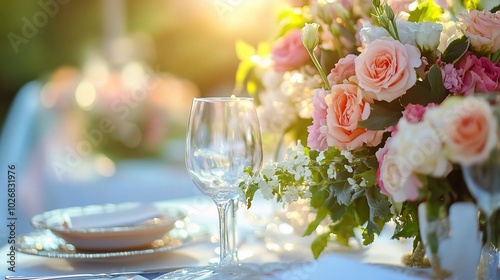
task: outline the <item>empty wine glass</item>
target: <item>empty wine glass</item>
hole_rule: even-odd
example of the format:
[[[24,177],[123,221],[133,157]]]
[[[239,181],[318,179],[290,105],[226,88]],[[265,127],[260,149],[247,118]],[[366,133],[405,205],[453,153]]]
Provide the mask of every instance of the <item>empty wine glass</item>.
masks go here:
[[[194,274],[206,279],[219,272],[223,266],[230,266],[233,262],[228,258],[226,214],[229,203],[241,193],[239,186],[249,177],[245,173],[246,167],[255,170],[260,168],[263,156],[259,121],[252,98],[240,97],[211,97],[207,98],[194,98],[189,119],[186,146],[186,167],[191,178],[197,187],[214,201],[218,209],[220,242],[220,260],[216,266],[210,266],[186,269],[165,275],[164,279],[195,279]]]
[[[486,220],[486,233],[487,241],[482,251],[480,263],[478,270],[478,279],[500,279],[499,266],[499,250],[500,232],[496,223],[500,207],[500,144],[498,140],[500,137],[500,130],[497,126],[497,141],[487,160],[474,164],[466,164],[462,165],[463,174],[468,188],[472,195],[476,200],[479,207],[485,216]],[[484,95],[492,105],[494,112],[496,122],[500,125],[500,115],[499,94],[493,94],[489,95]]]

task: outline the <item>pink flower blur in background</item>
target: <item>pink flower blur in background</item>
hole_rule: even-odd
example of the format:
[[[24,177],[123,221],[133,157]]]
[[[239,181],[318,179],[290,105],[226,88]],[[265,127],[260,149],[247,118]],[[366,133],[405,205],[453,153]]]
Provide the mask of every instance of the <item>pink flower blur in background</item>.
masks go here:
[[[301,66],[306,64],[309,60],[309,55],[304,47],[301,39],[302,35],[300,30],[296,29],[291,31],[286,35],[280,39],[273,45],[272,52],[272,59],[274,63],[274,69],[279,72],[283,72],[297,69]]]

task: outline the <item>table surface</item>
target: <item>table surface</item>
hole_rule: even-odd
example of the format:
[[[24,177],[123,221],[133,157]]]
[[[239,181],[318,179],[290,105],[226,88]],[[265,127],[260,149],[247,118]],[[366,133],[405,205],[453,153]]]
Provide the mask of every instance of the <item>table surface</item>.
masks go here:
[[[7,255],[9,251],[9,246],[5,245],[0,249],[0,275],[33,276],[61,275],[76,273],[92,273],[147,270],[204,265],[219,258],[216,252],[218,247],[217,240],[206,241],[168,252],[147,255],[97,260],[74,260],[51,258],[29,255],[17,252],[15,258],[15,274],[8,270]],[[238,232],[240,237],[239,252],[243,263],[255,263],[260,265],[277,262],[281,263],[310,262],[314,260],[309,246],[312,239],[308,237],[302,237],[294,233],[286,235],[272,235],[266,227],[271,221],[272,217],[265,217],[264,213],[272,212],[275,207],[279,207],[270,202],[258,201],[251,210],[241,208],[238,212]],[[400,241],[390,240],[391,225],[388,225],[372,245],[358,249],[350,249],[339,246],[330,246],[320,259],[325,259],[329,256],[346,260],[352,260],[351,265],[358,265],[367,273],[372,273],[366,268],[372,268],[389,270],[396,275],[394,279],[416,274],[420,277],[428,278],[429,272],[412,270],[402,267],[401,260],[404,254],[411,252],[411,240]],[[168,205],[181,206],[188,210],[188,214],[195,223],[201,223],[210,228],[211,232],[217,233],[217,215],[215,205],[208,198],[196,196],[163,202]],[[273,249],[267,245],[277,243],[288,244],[287,251],[280,247]],[[329,260],[333,265],[342,263]],[[254,222],[257,216],[260,222]]]

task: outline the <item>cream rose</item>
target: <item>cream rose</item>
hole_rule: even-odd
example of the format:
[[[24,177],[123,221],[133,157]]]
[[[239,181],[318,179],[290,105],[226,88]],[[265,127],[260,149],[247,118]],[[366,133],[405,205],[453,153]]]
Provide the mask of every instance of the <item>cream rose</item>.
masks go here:
[[[362,119],[365,110],[370,105],[362,97],[358,90],[357,84],[338,84],[332,86],[330,93],[325,96],[325,103],[327,107],[326,112],[326,126],[320,128],[322,134],[326,135],[328,146],[335,146],[342,150],[353,150],[365,144],[369,146],[377,146],[381,141],[382,135],[382,131],[373,131],[358,127],[358,121]]]
[[[460,26],[465,35],[470,39],[472,48],[477,51],[488,53],[494,53],[500,49],[500,11],[493,13],[486,11],[471,10],[461,16],[461,24]]]
[[[417,199],[419,195],[419,190],[422,186],[422,184],[415,173],[411,171],[411,170],[402,159],[402,158],[398,156],[395,150],[388,150],[386,154],[383,157],[378,173],[379,186],[381,187],[381,192],[387,195],[395,202],[403,202],[408,200],[412,201]]]
[[[377,100],[384,100],[390,102],[405,94],[407,89],[411,88],[416,83],[417,77],[415,68],[421,66],[420,51],[416,47],[409,45],[405,45],[393,39],[385,38],[387,39],[377,39],[367,46],[359,56],[355,59],[355,70],[359,85],[364,91],[372,92]]]
[[[419,49],[424,52],[427,51],[433,51],[439,46],[441,33],[443,30],[443,25],[438,23],[426,22],[418,23],[418,30],[415,34],[415,42]]]
[[[485,100],[471,96],[463,98],[463,97],[449,97],[438,107],[433,108],[423,117],[433,124],[440,133],[444,146],[443,154],[453,162],[466,165],[481,162],[487,158],[497,142],[497,136],[496,132],[497,126],[491,107]]]
[[[430,122],[423,121],[418,123],[409,123],[406,119],[402,118],[397,125],[397,132],[392,141],[394,150],[395,149],[399,157],[406,160],[406,164],[417,173],[429,175],[436,177],[444,177],[448,175],[452,168],[451,164],[445,156],[442,150],[442,143],[437,131],[433,127]]]

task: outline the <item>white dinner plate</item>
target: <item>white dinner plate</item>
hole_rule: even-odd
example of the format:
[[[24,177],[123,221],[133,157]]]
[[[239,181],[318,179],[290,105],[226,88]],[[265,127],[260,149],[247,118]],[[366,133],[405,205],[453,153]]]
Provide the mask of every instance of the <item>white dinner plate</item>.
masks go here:
[[[77,248],[49,230],[39,230],[25,235],[19,236],[16,240],[16,251],[27,254],[44,257],[66,259],[83,261],[120,260],[124,257],[140,256],[171,251],[177,249],[209,240],[212,234],[206,229],[192,222],[187,218],[174,224],[174,228],[167,233],[163,237],[152,242],[145,248],[137,249],[94,252],[83,250]]]
[[[174,227],[175,222],[185,218],[185,213],[178,208],[166,207],[162,208],[153,204],[127,203],[116,204],[94,205],[53,210],[42,213],[33,217],[31,221],[33,226],[38,229],[47,229],[81,251],[98,252],[107,252],[150,248],[152,243],[156,240],[160,240]]]

